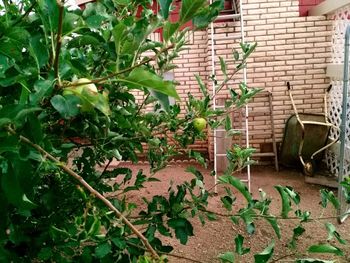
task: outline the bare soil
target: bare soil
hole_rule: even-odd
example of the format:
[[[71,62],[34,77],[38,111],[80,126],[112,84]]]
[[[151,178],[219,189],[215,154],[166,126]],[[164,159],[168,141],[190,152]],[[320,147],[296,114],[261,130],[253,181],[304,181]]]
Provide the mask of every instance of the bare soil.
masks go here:
[[[292,236],[294,227],[298,225],[298,220],[280,220],[282,239],[278,239],[270,225],[263,220],[259,220],[256,224],[256,232],[252,235],[247,234],[244,224],[237,225],[233,224],[229,217],[219,217],[216,221],[207,221],[203,227],[197,218],[191,219],[194,229],[195,236],[191,237],[186,245],[182,245],[174,238],[162,238],[165,242],[174,246],[173,256],[169,256],[169,262],[219,262],[217,256],[221,253],[235,250],[234,239],[238,233],[245,237],[244,243],[246,247],[251,247],[251,253],[237,258],[237,262],[254,262],[254,254],[262,251],[270,242],[275,241],[274,257],[270,262],[292,262],[299,258],[315,258],[333,260],[337,262],[350,262],[350,218],[344,223],[339,225],[336,219],[318,220],[303,224],[307,231],[298,239],[297,250],[291,250],[288,246]],[[273,167],[254,166],[251,171],[252,191],[254,198],[259,198],[258,189],[263,189],[272,200],[270,212],[279,216],[281,209],[281,201],[278,192],[274,189],[273,185],[287,185],[293,187],[301,196],[300,210],[309,210],[313,218],[322,217],[336,217],[336,211],[329,205],[326,211],[322,211],[319,192],[322,187],[317,185],[306,184],[300,171],[284,169],[277,173]],[[193,178],[191,174],[184,172],[189,163],[175,162],[156,174],[157,178],[161,179],[161,182],[149,184],[145,189],[133,193],[129,198],[140,205],[144,205],[141,197],[149,198],[158,194],[167,196],[170,183],[177,184]],[[347,244],[343,245],[333,239],[327,242],[340,248],[344,251],[344,256],[335,256],[331,254],[306,254],[307,248],[313,244],[326,243],[327,233],[324,222],[331,222],[336,226],[338,231]],[[220,199],[225,193],[223,188],[218,187],[218,195],[210,199],[209,209],[216,212],[224,212]],[[210,169],[204,169],[198,166],[197,168],[203,173],[207,189],[214,185],[214,178],[210,176]],[[135,172],[142,168],[146,174],[149,169],[147,164],[135,165],[126,164]],[[242,207],[243,198],[237,192],[237,210]],[[124,163],[118,166],[125,166]],[[293,216],[292,211],[289,215]]]

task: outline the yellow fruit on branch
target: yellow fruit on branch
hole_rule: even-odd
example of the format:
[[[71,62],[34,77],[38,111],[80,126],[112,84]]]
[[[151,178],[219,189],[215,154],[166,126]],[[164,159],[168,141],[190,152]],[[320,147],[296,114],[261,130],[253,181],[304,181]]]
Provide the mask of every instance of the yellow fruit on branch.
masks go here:
[[[97,88],[96,88],[95,84],[91,83],[91,80],[90,80],[86,78],[81,78],[76,81],[73,82],[73,86],[68,87],[63,90],[63,95],[70,95],[75,94],[79,95],[83,93],[81,92],[88,92],[92,94],[97,94],[98,92]],[[90,84],[87,84],[88,82]],[[86,84],[84,84],[85,82]],[[78,85],[79,84],[81,85]]]
[[[193,124],[194,128],[198,131],[201,131],[206,127],[207,123],[206,119],[202,118],[196,118],[193,120]]]

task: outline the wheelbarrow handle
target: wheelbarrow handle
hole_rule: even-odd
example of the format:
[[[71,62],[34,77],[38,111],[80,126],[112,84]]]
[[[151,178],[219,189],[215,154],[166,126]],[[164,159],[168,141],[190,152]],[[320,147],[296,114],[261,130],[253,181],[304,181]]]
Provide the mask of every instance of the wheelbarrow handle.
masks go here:
[[[330,85],[327,89],[327,93],[329,93],[332,88],[332,84],[330,84]]]

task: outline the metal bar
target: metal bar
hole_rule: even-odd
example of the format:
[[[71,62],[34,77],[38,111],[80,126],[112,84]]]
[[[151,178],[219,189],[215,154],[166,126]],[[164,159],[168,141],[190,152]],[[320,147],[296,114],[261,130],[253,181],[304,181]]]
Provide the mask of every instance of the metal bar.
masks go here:
[[[349,215],[341,216],[342,210],[342,205],[344,202],[343,188],[340,184],[344,179],[344,165],[345,147],[346,133],[347,111],[348,88],[349,80],[349,49],[350,45],[349,41],[350,37],[350,25],[348,25],[346,29],[345,37],[344,56],[343,88],[342,111],[341,117],[340,134],[340,158],[338,180],[339,187],[338,190],[338,198],[340,202],[340,209],[338,209],[338,221],[342,224]]]
[[[243,15],[242,0],[239,1],[240,17],[240,29],[242,38],[241,39],[242,44],[246,43],[245,42],[245,39]],[[248,149],[250,145],[249,140],[249,121],[248,123],[249,112],[248,105],[246,105],[245,108],[245,119],[246,139],[246,146]],[[251,191],[251,182],[250,165],[248,165],[247,168],[247,177],[248,183],[247,181],[248,186],[248,190]],[[243,75],[244,83],[247,84],[247,70],[245,66],[243,69]],[[248,162],[250,159],[251,158],[248,158]]]
[[[313,121],[300,121],[305,125],[319,125],[323,126],[332,127],[333,125],[334,124],[321,122]]]

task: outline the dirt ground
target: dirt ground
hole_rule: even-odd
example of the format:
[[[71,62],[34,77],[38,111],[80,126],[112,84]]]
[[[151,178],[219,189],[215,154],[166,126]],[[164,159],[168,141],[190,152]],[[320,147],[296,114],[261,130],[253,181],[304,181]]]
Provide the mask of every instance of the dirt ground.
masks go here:
[[[298,240],[296,251],[289,249],[288,245],[293,233],[293,229],[297,224],[298,220],[284,220],[280,223],[282,238],[278,239],[270,225],[261,220],[256,225],[256,233],[250,236],[246,233],[244,225],[234,225],[228,217],[218,217],[218,221],[207,221],[204,228],[197,218],[191,219],[194,229],[194,237],[190,237],[187,245],[182,245],[175,239],[163,239],[174,247],[173,256],[168,257],[170,262],[219,262],[217,256],[221,253],[235,250],[234,237],[239,233],[245,237],[244,244],[251,247],[251,253],[240,258],[236,258],[237,262],[254,262],[253,254],[261,252],[273,239],[275,243],[274,258],[270,262],[293,262],[299,258],[316,258],[332,260],[336,262],[350,262],[350,218],[340,226],[335,219],[325,220],[319,220],[304,224],[306,231]],[[322,187],[305,183],[303,175],[299,171],[286,169],[276,172],[273,167],[265,166],[256,166],[251,169],[252,194],[258,199],[258,188],[263,189],[272,199],[270,211],[276,215],[280,215],[281,202],[279,194],[272,186],[277,185],[285,185],[292,186],[301,196],[300,210],[309,210],[314,219],[321,215],[329,217],[336,216],[336,212],[329,204],[329,209],[322,212],[319,192]],[[189,163],[178,162],[171,164],[166,168],[157,173],[157,177],[162,182],[149,184],[146,188],[138,192],[134,192],[130,197],[135,203],[142,204],[141,197],[150,197],[157,194],[162,194],[166,195],[170,182],[173,181],[175,185],[185,180],[189,180],[193,178],[191,174],[184,172]],[[327,238],[327,232],[324,225],[327,221],[331,222],[336,226],[338,231],[347,244],[343,245],[333,239],[329,243],[343,249],[345,255],[341,257],[330,254],[306,254],[306,250],[310,245],[324,243]],[[223,212],[220,198],[224,193],[224,189],[219,187],[217,196],[211,198],[209,205],[211,211]],[[196,167],[204,174],[207,189],[213,186],[215,180],[210,175],[210,170]],[[129,166],[134,172],[142,168],[146,173],[149,169],[147,164],[133,165],[120,164],[119,166]],[[244,201],[238,197],[238,210],[240,203]]]

